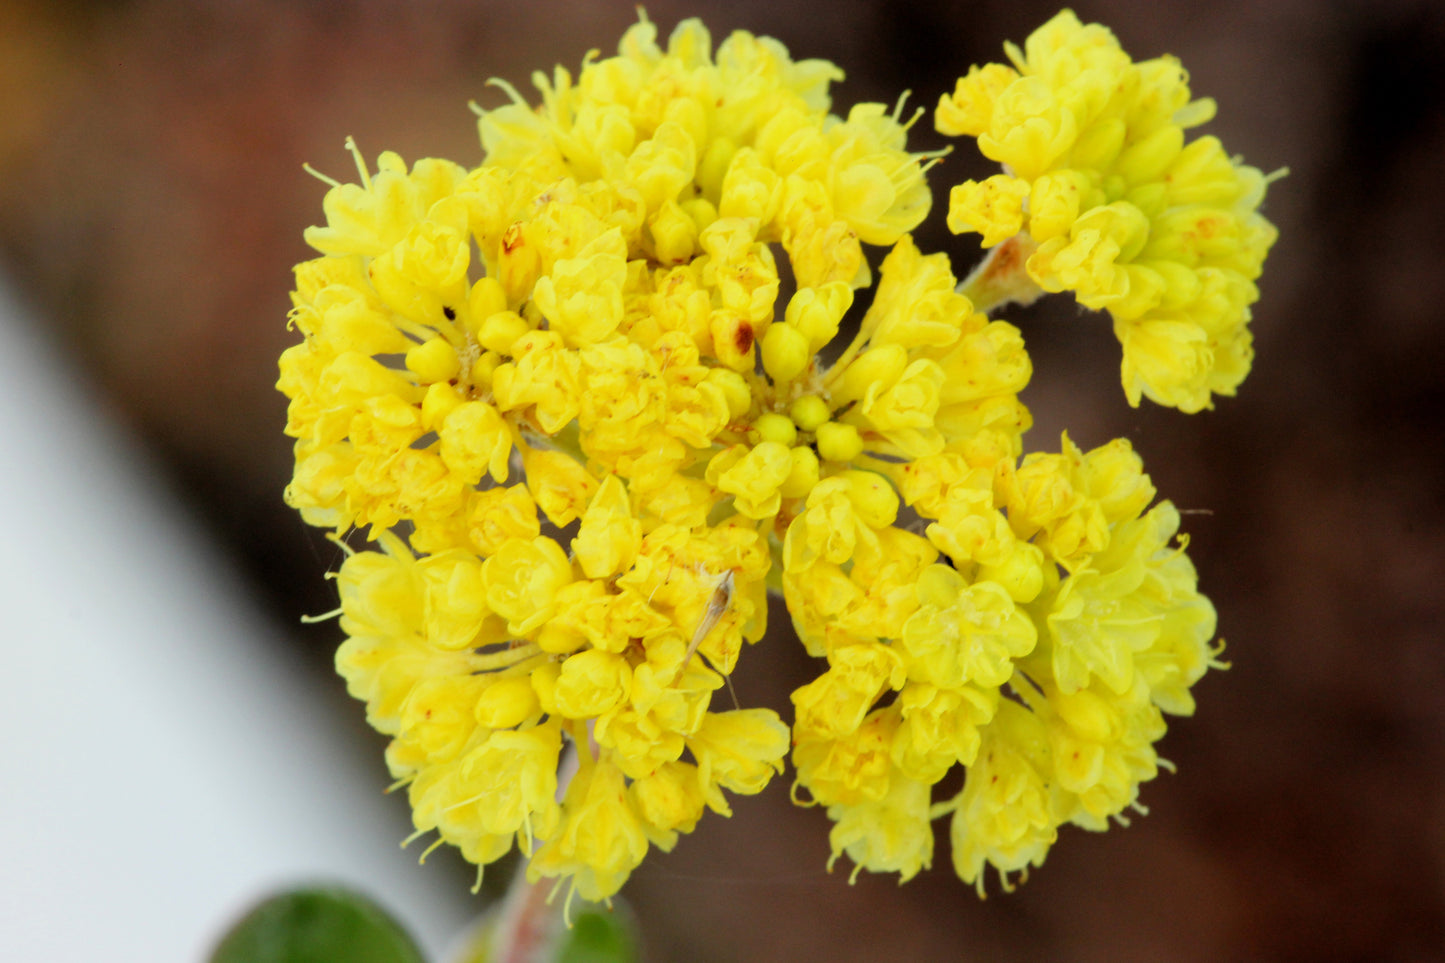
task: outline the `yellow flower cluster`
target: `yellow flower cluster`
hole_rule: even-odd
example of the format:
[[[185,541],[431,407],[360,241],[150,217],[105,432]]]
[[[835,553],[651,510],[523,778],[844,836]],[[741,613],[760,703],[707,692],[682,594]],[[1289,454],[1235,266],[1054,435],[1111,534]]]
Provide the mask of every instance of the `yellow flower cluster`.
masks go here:
[[[344,642],[336,664],[375,727],[392,737],[386,762],[409,793],[418,834],[436,832],[481,868],[519,846],[533,880],[552,876],[589,901],[614,895],[652,846],[667,850],[709,810],[729,815],[728,793],[761,792],[793,747],[796,793],[828,808],[834,849],[862,868],[911,876],[932,861],[932,820],[951,813],[954,867],[982,890],[985,863],[1006,874],[1041,862],[1063,823],[1103,829],[1156,773],[1163,712],[1191,714],[1190,688],[1214,662],[1214,615],[1175,536],[1179,513],[1161,502],[1127,442],[1022,456],[1030,415],[1017,397],[1032,373],[1020,332],[962,294],[946,255],[921,253],[908,233],[928,214],[927,158],[904,148],[909,121],[875,103],[830,115],[831,63],[792,60],[778,42],[735,32],[716,48],[699,22],[682,22],[663,49],[645,18],[625,33],[616,56],[534,78],[543,102],[534,108],[503,83],[513,103],[478,114],[486,161],[475,169],[386,153],[325,195],[326,224],[305,233],[322,256],[297,266],[291,322],[305,338],[280,358],[297,466],[285,497],[312,525],[367,532],[375,548],[351,552],[338,572]],[[793,694],[794,726],[763,707],[714,711],[712,697],[766,625],[769,587],[782,593],[800,641],[828,668]],[[992,68],[959,87],[1021,178],[1085,177],[1089,196],[1143,180],[1055,163],[1081,154],[1073,135],[1013,134],[999,126],[1004,85]],[[1188,193],[1151,203],[1143,224],[1183,224],[1191,197],[1231,225],[1234,248],[1170,241],[1203,291],[1222,277],[1246,278],[1244,235],[1258,248],[1268,225],[1190,179]],[[1112,170],[1127,170],[1134,130],[1176,129],[1179,71],[1124,63]],[[1030,40],[1029,65],[1055,59],[1119,66],[1107,35],[1060,19]],[[1083,239],[1089,211],[1141,204],[1148,190],[1120,191],[1131,199],[1080,207],[1029,263],[1062,263],[1065,236]],[[1164,253],[1132,243],[1116,270],[1171,278]],[[1095,102],[1095,74],[1058,67],[1040,99],[1082,82],[1081,101]],[[936,802],[933,789],[957,764],[968,768],[961,792]],[[1126,324],[1166,326],[1159,300]],[[1151,174],[1197,169],[1177,150]],[[863,244],[889,247],[873,279]],[[1095,40],[1095,54],[1073,50],[1075,33]],[[1260,184],[1226,162],[1231,184]],[[1129,336],[1125,372],[1143,362]]]
[[[1159,763],[1153,745],[1165,732],[1161,712],[1192,714],[1190,688],[1214,662],[1214,609],[1196,589],[1195,571],[1180,547],[1170,547],[1180,518],[1168,501],[1145,511],[1155,493],[1138,457],[1123,439],[1083,454],[1064,436],[1062,453],[992,459],[955,442],[940,453],[900,463],[873,463],[893,486],[869,490],[856,482],[829,512],[846,541],[822,527],[790,529],[784,555],[788,604],[805,645],[828,658],[829,671],[794,694],[797,783],[834,818],[833,856],[846,852],[858,868],[912,875],[932,862],[931,820],[952,812],[951,839],[955,871],[982,891],[985,862],[1005,873],[1040,864],[1063,823],[1101,830],[1135,804],[1139,784],[1155,776]],[[935,803],[931,790],[957,763],[968,768],[962,791]],[[894,489],[921,520],[923,536],[889,526],[900,507]]]
[[[1005,45],[1012,66],[995,63],[973,68],[938,105],[935,124],[944,135],[976,137],[981,153],[1005,166],[1005,173],[953,187],[947,224],[955,232],[977,231],[988,248],[1012,238],[1028,252],[1026,271],[1038,289],[1049,292],[1072,291],[1084,307],[1108,310],[1123,348],[1122,381],[1130,404],[1137,405],[1141,396],[1191,413],[1210,406],[1212,394],[1231,395],[1249,371],[1254,353],[1248,325],[1263,261],[1277,232],[1257,211],[1270,178],[1228,156],[1217,138],[1206,136],[1185,144],[1185,130],[1209,121],[1216,110],[1212,99],[1192,100],[1185,71],[1172,56],[1133,63],[1109,30],[1097,24],[1084,25],[1067,9],[1030,35],[1023,48]]]
[[[325,197],[326,224],[305,235],[323,256],[298,266],[292,323],[306,338],[282,356],[279,387],[291,400],[287,432],[296,439],[296,470],[286,498],[309,522],[342,531],[366,526],[382,550],[353,553],[339,571],[345,642],[336,662],[376,728],[393,736],[387,762],[409,789],[418,831],[435,830],[480,866],[521,845],[534,876],[566,876],[585,899],[609,898],[653,845],[666,849],[708,809],[730,811],[722,790],[755,794],[783,764],[789,730],[770,709],[710,710],[745,641],[764,633],[770,536],[785,505],[794,506],[872,422],[911,442],[939,406],[944,357],[936,334],[921,358],[846,422],[834,420],[813,361],[869,273],[860,244],[897,242],[930,208],[919,158],[903,151],[905,125],[878,105],[860,105],[844,120],[828,115],[829,63],[791,61],[778,43],[737,32],[712,55],[709,34],[696,20],[680,25],[663,51],[645,19],[625,34],[617,57],[586,62],[579,77],[537,78],[542,108],[516,103],[480,116],[488,161],[474,171],[437,159],[408,166],[393,153]],[[797,289],[774,324],[780,281],[774,246],[785,251]],[[565,738],[578,746],[580,768],[558,800],[558,763]]]

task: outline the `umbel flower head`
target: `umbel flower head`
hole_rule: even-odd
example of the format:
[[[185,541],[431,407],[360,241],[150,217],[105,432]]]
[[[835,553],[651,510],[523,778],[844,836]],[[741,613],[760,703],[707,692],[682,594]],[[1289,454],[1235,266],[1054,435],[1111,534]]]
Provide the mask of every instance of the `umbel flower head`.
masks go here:
[[[520,847],[532,878],[553,877],[589,901],[610,898],[653,846],[667,851],[709,811],[729,815],[728,793],[759,793],[793,753],[795,799],[827,808],[833,850],[863,869],[911,876],[932,862],[934,820],[950,815],[954,868],[982,891],[985,864],[1004,874],[1041,863],[1061,824],[1101,829],[1137,805],[1138,785],[1156,775],[1164,713],[1192,713],[1191,687],[1214,662],[1214,613],[1176,536],[1180,514],[1155,491],[1128,442],[1022,456],[1030,415],[1017,396],[1032,374],[1020,332],[962,294],[946,255],[921,253],[908,233],[929,213],[928,156],[906,150],[903,109],[865,103],[834,116],[827,88],[843,74],[826,61],[793,61],[778,42],[738,31],[717,46],[697,20],[680,23],[664,49],[646,18],[625,33],[616,56],[536,78],[539,106],[502,83],[512,103],[478,114],[485,161],[474,169],[382,153],[374,171],[357,155],[359,184],[334,184],[325,199],[326,225],[305,232],[320,257],[297,266],[291,322],[305,338],[280,359],[297,467],[285,497],[311,523],[342,533],[361,528],[374,547],[350,552],[337,575],[345,635],[336,665],[376,728],[392,737],[386,763],[410,796],[417,834],[436,833],[481,867]],[[794,694],[791,728],[771,709],[714,703],[745,645],[764,636],[770,589],[782,595],[800,641],[826,668]],[[1142,70],[1129,103],[1176,96],[1178,74]],[[961,791],[936,799],[936,786],[958,765],[967,770]],[[883,248],[874,284],[864,245]]]
[[[1122,380],[1130,405],[1143,396],[1190,413],[1210,406],[1212,394],[1233,395],[1250,368],[1254,350],[1248,324],[1262,263],[1278,232],[1257,212],[1270,177],[1230,156],[1212,135],[1185,143],[1185,131],[1208,122],[1216,113],[1213,99],[1192,100],[1185,70],[1172,56],[1133,63],[1106,27],[1083,24],[1067,9],[1030,35],[1023,49],[1006,44],[1011,66],[995,63],[973,68],[938,105],[935,123],[942,134],[975,136],[981,153],[1005,166],[1005,173],[953,187],[947,224],[955,232],[979,232],[986,248],[1013,238],[1010,260],[1027,254],[1027,276],[1044,292],[1072,291],[1083,306],[1108,310],[1123,349]]]

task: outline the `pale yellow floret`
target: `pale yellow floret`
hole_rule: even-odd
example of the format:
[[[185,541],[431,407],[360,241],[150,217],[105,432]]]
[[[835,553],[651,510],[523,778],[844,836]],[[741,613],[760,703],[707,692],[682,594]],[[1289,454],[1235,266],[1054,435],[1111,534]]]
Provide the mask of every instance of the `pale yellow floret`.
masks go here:
[[[888,795],[893,770],[890,756],[891,747],[901,717],[896,706],[871,711],[856,729],[837,738],[805,730],[795,730],[793,759],[797,772],[794,794],[796,800],[798,787],[805,788],[813,800],[826,806],[849,805],[880,801]]]
[[[1013,674],[1013,660],[1030,653],[1038,637],[1033,625],[1002,587],[985,581],[968,586],[958,572],[949,566],[933,565],[918,580],[919,610],[903,625],[900,640],[909,679],[955,690],[967,683],[992,688],[1002,685]]]
[[[799,289],[789,301],[786,309],[785,320],[788,327],[797,331],[807,339],[810,354],[814,354],[837,335],[841,319],[853,302],[853,292],[849,286],[840,282],[832,282],[818,287],[804,287]]]
[[[830,871],[838,856],[846,853],[855,865],[850,881],[856,880],[859,871],[900,873],[900,882],[905,882],[932,864],[933,833],[929,818],[931,786],[896,773],[890,780],[888,794],[881,800],[829,807],[828,816],[836,822],[829,837],[832,854],[828,863]]]
[[[548,538],[539,537],[531,540],[511,539],[503,543],[484,565],[487,602],[491,609],[508,621],[510,631],[521,636],[529,633],[551,617],[555,610],[555,598],[558,590],[573,579],[571,563],[556,542]]]
[[[936,109],[935,125],[939,132],[949,136],[978,136],[991,128],[994,106],[999,94],[1017,78],[1017,72],[1003,64],[987,64],[982,67],[972,66],[966,76],[958,80],[953,94],[941,97]]]
[[[512,442],[510,429],[495,407],[484,402],[460,402],[448,412],[438,428],[441,458],[448,468],[459,475],[470,485],[475,485],[486,475],[501,483],[508,479]]]
[[[652,844],[665,851],[670,851],[675,844],[678,834],[691,832],[704,812],[705,804],[695,765],[682,762],[668,762],[659,767],[655,771],[632,782],[628,790],[634,807],[643,821],[644,828]]]
[[[892,746],[892,757],[896,766],[910,778],[931,785],[938,783],[956,764],[973,765],[980,743],[979,729],[993,717],[999,701],[999,689],[968,685],[952,688],[910,682],[900,694],[902,720]]]
[[[1054,801],[1058,817],[1091,829],[1105,829],[1108,821],[1136,803],[1139,785],[1157,776],[1158,763],[1153,744],[1164,734],[1165,725],[1158,709],[1150,703],[1147,686],[1140,679],[1126,693],[1115,693],[1105,687],[1094,687],[1069,694],[1050,692],[1043,712],[1059,788],[1066,792]]]
[[[884,690],[901,688],[906,677],[903,660],[895,650],[885,645],[873,643],[837,647],[829,652],[830,669],[811,683],[794,691],[791,697],[796,709],[796,725],[799,729],[833,738],[855,730]]]
[[[497,680],[483,690],[476,700],[474,714],[478,724],[494,729],[510,729],[539,714],[540,705],[529,679],[523,676],[512,676]]]
[[[719,453],[708,463],[707,480],[721,491],[732,496],[738,511],[750,518],[760,519],[776,515],[781,505],[780,489],[793,470],[793,463],[787,445],[765,440],[750,449],[745,445],[733,446]]]
[[[1165,574],[1175,553],[1167,545],[1178,528],[1178,513],[1167,501],[1136,520],[1121,523],[1113,530],[1107,550],[1092,558],[1088,566],[1063,582],[1049,601],[1046,620],[1053,643],[1053,672],[1063,690],[1070,691],[1085,687],[1094,676],[1116,692],[1127,691],[1134,681],[1134,655],[1157,645],[1171,610],[1178,604],[1190,605],[1194,593],[1192,568],[1175,578]]]
[[[731,813],[721,789],[748,795],[759,793],[776,773],[781,773],[789,742],[788,730],[770,710],[743,709],[709,714],[699,728],[687,741],[688,747],[697,761],[699,782],[708,807],[723,814]]]
[[[625,486],[617,476],[611,474],[602,483],[583,515],[578,535],[572,545],[575,558],[588,578],[597,579],[620,573],[630,568],[641,543],[641,524],[632,514]]]
[[[599,716],[623,704],[628,698],[632,674],[631,668],[621,656],[598,650],[587,650],[564,660],[553,694],[552,701],[558,713],[568,718],[583,719]]]
[[[583,766],[568,785],[562,808],[565,816],[558,830],[532,856],[527,868],[528,878],[534,881],[546,877],[569,876],[576,892],[583,900],[602,901],[614,894],[647,853],[648,842],[640,817],[627,795],[624,774],[615,766],[603,761]]]
[[[1008,874],[1042,864],[1057,835],[1057,823],[1051,811],[1049,776],[1053,765],[1042,723],[1031,712],[1005,699],[984,731],[976,763],[970,768],[952,820],[950,832],[953,864],[959,876],[983,892],[985,863],[994,865],[1005,885],[1009,889]]]
[[[948,228],[955,233],[973,231],[983,234],[982,245],[991,248],[1022,230],[1024,219],[1023,205],[1030,192],[1029,181],[1005,175],[994,175],[981,182],[967,181],[954,187],[950,196]]]
[[[581,515],[599,485],[596,479],[571,455],[561,451],[526,448],[522,452],[527,488],[535,502],[550,521],[559,526],[565,525]]]

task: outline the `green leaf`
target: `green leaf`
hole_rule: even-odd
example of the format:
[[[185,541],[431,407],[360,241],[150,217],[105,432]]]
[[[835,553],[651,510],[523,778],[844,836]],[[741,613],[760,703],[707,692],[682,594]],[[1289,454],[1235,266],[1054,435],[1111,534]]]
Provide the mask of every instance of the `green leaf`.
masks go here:
[[[635,963],[638,959],[634,942],[622,913],[585,912],[579,916],[556,957],[556,963]]]
[[[394,919],[368,898],[346,889],[326,887],[297,890],[270,898],[251,911],[228,932],[211,958],[211,963],[399,963],[424,963],[424,958],[415,943]]]

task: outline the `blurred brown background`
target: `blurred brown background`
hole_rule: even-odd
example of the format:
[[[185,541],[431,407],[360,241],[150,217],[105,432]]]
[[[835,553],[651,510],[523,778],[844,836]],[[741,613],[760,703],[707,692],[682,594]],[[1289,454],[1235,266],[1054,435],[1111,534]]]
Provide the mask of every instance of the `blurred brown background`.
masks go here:
[[[782,781],[727,821],[711,817],[670,856],[651,855],[625,893],[642,918],[652,960],[1231,960],[1392,961],[1445,959],[1445,479],[1441,408],[1445,379],[1445,5],[1428,2],[1113,2],[1076,4],[1080,17],[1109,24],[1137,59],[1172,51],[1221,110],[1208,130],[1261,169],[1291,168],[1265,205],[1282,236],[1267,265],[1254,325],[1259,359],[1240,396],[1196,417],[1124,404],[1108,323],[1056,298],[1016,315],[1035,358],[1033,446],[1054,447],[1062,427],[1086,447],[1125,434],[1143,454],[1161,493],[1185,508],[1202,587],[1216,602],[1233,669],[1200,684],[1198,716],[1174,723],[1161,751],[1180,768],[1143,789],[1151,815],[1103,836],[1067,829],[1042,870],[1018,892],[981,901],[952,875],[943,839],[931,870],[900,889],[891,877],[825,875],[827,820],[789,807]],[[524,84],[532,69],[577,65],[589,47],[610,51],[636,13],[622,2],[199,0],[0,1],[0,265],[235,556],[256,592],[285,620],[335,605],[322,574],[335,552],[280,502],[291,464],[274,359],[294,337],[284,329],[290,266],[307,255],[300,231],[319,219],[324,186],[300,171],[303,160],[344,180],[353,177],[342,139],[354,134],[364,151],[481,160],[468,100],[499,103],[490,75]],[[906,86],[928,108],[971,63],[993,60],[1058,9],[1040,1],[665,2],[646,5],[665,35],[681,16],[702,15],[718,40],[735,27],[779,37],[797,57],[828,57],[849,72],[834,104],[893,99]],[[736,682],[744,703],[786,706],[786,692],[809,677],[807,661],[777,645],[743,660]],[[330,623],[294,635],[313,654],[318,691],[342,691],[327,667],[337,631]],[[976,241],[948,237],[938,214],[921,242],[969,264]],[[944,185],[988,169],[967,143],[933,177]],[[359,752],[375,752],[378,789],[386,781],[377,744],[359,735]],[[940,143],[922,121],[915,146]]]

